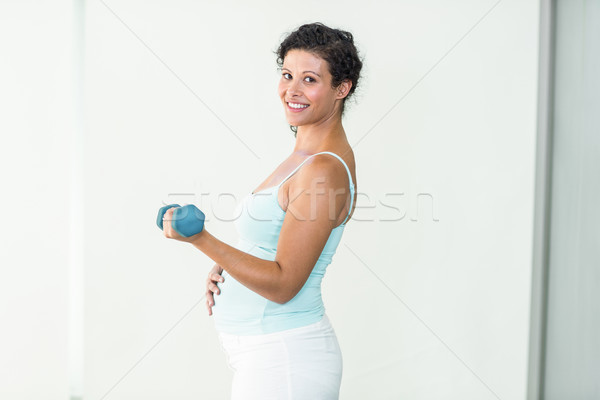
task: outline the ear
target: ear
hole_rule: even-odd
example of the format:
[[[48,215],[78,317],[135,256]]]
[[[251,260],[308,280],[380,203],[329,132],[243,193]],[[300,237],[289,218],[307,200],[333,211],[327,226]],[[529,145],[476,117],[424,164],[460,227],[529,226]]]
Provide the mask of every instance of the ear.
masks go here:
[[[337,99],[341,99],[345,98],[348,94],[352,86],[352,82],[349,80],[345,80],[338,86],[337,91]]]

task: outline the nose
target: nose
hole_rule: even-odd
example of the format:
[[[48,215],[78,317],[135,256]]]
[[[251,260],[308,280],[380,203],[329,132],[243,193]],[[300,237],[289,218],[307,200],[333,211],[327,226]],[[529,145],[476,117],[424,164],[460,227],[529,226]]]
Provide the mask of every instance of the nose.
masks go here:
[[[287,91],[289,95],[296,95],[300,93],[299,83],[297,80],[293,79],[289,84]]]

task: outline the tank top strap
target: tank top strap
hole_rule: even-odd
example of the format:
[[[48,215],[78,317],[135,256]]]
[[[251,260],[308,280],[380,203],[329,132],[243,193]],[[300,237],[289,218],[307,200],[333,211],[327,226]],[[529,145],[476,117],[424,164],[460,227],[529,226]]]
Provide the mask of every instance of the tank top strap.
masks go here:
[[[355,189],[351,174],[349,169],[347,165],[341,157],[336,154],[332,152],[326,151],[322,152],[316,153],[311,155],[304,160],[289,174],[277,185],[277,187],[281,186],[281,185],[295,173],[296,173],[307,160],[316,155],[321,154],[329,154],[336,157],[341,161],[345,168],[348,174],[351,199],[350,205],[348,213],[346,217],[340,226],[344,226],[352,210]]]
[[[351,199],[349,208],[348,213],[346,217],[342,223],[341,222],[340,226],[344,226],[349,217],[352,210],[354,195],[355,190],[351,174],[349,168],[342,158],[336,154],[332,152],[325,151],[325,152],[320,153],[316,153],[319,154],[326,153],[334,156],[340,160],[344,166],[348,174],[349,182],[350,193]]]
[[[316,153],[309,156],[304,160],[287,175],[277,186],[278,188],[289,179],[292,175],[296,173],[306,161],[315,155],[319,154],[321,153]]]

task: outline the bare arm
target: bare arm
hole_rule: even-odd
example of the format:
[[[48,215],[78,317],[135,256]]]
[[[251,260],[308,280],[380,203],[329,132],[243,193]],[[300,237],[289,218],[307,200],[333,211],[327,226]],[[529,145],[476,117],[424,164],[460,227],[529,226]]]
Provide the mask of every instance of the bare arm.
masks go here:
[[[283,302],[281,298],[281,280],[284,278],[281,270],[276,262],[262,259],[240,250],[221,241],[205,230],[199,234],[194,236],[195,239],[191,242],[195,247],[204,253],[223,268],[230,275],[245,286],[264,297],[272,301],[280,303]]]
[[[349,204],[349,185],[348,176],[342,164],[337,160],[331,157],[319,157],[308,161],[299,172],[294,182],[290,187],[289,194],[290,201],[278,240],[276,259],[285,277],[283,291],[284,300],[290,301],[301,289],[306,282],[325,246],[333,228],[336,227],[338,218],[342,212]]]
[[[313,159],[306,163],[298,173],[294,183],[290,188],[290,199],[280,234],[275,261],[265,260],[242,251],[221,241],[205,230],[187,240],[209,257],[235,279],[253,291],[270,300],[282,304],[292,299],[304,285],[319,257],[342,210],[346,209],[349,191],[347,175],[336,160],[323,157]]]

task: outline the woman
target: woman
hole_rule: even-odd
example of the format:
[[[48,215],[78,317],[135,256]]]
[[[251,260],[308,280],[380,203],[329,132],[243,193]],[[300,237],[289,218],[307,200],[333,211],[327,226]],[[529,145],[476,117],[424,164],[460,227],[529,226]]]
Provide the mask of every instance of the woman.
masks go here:
[[[183,238],[170,228],[173,208],[165,214],[164,233],[168,237],[189,242],[216,262],[207,279],[207,312],[213,316],[221,344],[234,375],[232,389],[232,399],[338,399],[342,373],[342,357],[336,335],[325,312],[321,296],[321,281],[331,261],[356,202],[355,185],[356,180],[354,156],[342,125],[345,100],[356,90],[362,64],[350,33],[328,27],[320,23],[302,25],[281,43],[276,53],[281,76],[278,91],[286,116],[296,140],[294,150],[259,187],[246,196],[237,208],[241,216],[234,222],[241,238],[235,248],[220,241],[204,230],[193,237]]]

